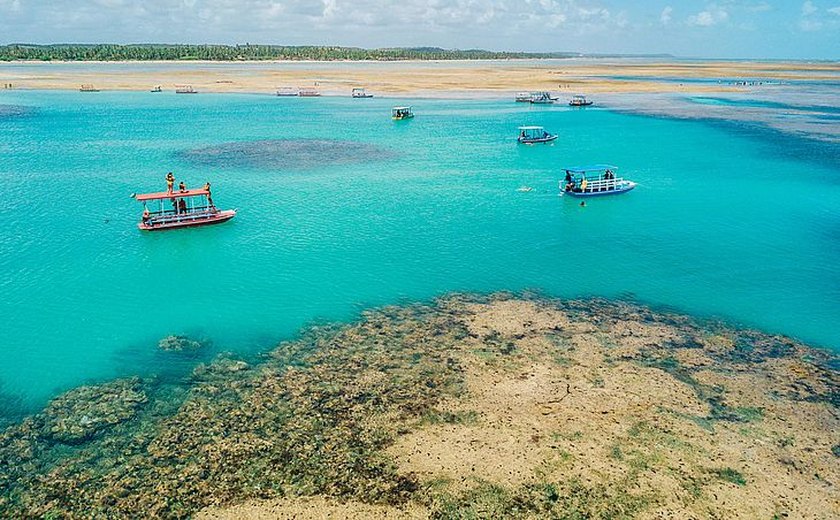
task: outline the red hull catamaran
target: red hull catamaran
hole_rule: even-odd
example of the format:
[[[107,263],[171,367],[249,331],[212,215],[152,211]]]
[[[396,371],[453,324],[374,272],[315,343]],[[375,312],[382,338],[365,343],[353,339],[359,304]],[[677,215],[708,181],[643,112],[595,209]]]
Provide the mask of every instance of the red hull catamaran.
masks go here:
[[[236,215],[236,210],[219,210],[213,203],[210,191],[204,188],[191,190],[140,194],[135,195],[136,199],[144,204],[143,216],[138,224],[139,230],[150,231],[219,224],[228,221]],[[158,201],[158,210],[150,211],[147,204],[154,201]],[[166,201],[170,201],[171,209],[166,208]]]

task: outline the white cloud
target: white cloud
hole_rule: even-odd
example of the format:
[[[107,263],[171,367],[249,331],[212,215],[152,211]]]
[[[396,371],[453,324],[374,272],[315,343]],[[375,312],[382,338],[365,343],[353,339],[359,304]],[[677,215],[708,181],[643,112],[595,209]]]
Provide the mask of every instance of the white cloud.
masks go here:
[[[671,22],[672,18],[673,9],[670,5],[665,7],[662,11],[660,15],[660,20],[663,25],[667,25]]]
[[[757,4],[751,5],[746,7],[746,11],[754,13],[767,12],[773,10],[773,7],[769,4],[765,2],[762,2]]]
[[[802,5],[801,12],[803,16],[809,16],[817,12],[817,8],[811,0],[806,0]]]
[[[829,8],[828,11],[828,12],[838,16],[840,16],[840,6],[836,6],[838,7]]]
[[[21,4],[20,0],[0,0],[0,11],[5,9],[12,12],[19,12],[21,9]]]
[[[715,4],[709,4],[707,9],[689,17],[687,21],[689,25],[708,27],[727,21],[729,17],[727,10]]]

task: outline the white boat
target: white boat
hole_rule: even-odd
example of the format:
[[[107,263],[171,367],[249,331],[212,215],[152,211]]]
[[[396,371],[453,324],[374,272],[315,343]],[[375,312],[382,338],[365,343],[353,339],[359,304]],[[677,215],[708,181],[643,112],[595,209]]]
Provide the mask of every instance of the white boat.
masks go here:
[[[518,92],[515,96],[515,101],[518,102],[529,102],[531,101],[532,93],[530,92]]]
[[[572,99],[569,102],[569,106],[574,107],[584,107],[593,105],[592,101],[587,99],[585,95],[578,94],[580,95],[574,95]]]
[[[373,94],[367,93],[365,89],[363,88],[353,88],[351,92],[351,97],[354,98],[373,98]]]
[[[300,88],[298,92],[298,97],[318,97],[322,95],[319,90],[315,88],[311,87],[306,87],[304,88]]]
[[[551,104],[555,102],[558,98],[554,97],[553,98],[549,92],[535,92],[531,94],[530,100],[529,100],[531,104]]]
[[[194,94],[198,92],[190,85],[176,85],[176,88],[175,93],[178,94]]]
[[[282,97],[298,97],[298,89],[294,87],[290,87],[286,86],[287,87],[279,87],[276,91],[276,95]]]
[[[561,192],[574,197],[590,197],[620,194],[633,190],[637,184],[624,178],[616,177],[615,172],[618,167],[602,164],[597,165],[564,168],[565,178],[559,185]]]
[[[532,144],[552,142],[558,138],[558,134],[551,134],[545,130],[542,126],[524,126],[519,128],[518,142],[524,144]]]

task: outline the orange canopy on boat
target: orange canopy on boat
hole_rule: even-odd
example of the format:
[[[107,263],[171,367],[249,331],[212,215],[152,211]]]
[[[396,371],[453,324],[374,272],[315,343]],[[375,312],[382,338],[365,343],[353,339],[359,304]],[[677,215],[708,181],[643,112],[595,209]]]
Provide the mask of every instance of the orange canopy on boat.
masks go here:
[[[156,200],[163,199],[180,198],[185,197],[206,196],[210,193],[206,190],[202,188],[198,189],[183,191],[161,192],[145,194],[139,194],[135,195],[135,198],[140,201]]]

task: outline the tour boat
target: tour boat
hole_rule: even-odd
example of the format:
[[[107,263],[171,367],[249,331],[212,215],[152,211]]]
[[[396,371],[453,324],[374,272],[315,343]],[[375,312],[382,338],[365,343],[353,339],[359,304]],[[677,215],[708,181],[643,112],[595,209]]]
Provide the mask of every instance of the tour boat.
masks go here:
[[[95,85],[89,84],[82,84],[80,88],[80,92],[98,92],[101,91],[94,86]]]
[[[138,226],[139,230],[150,231],[161,230],[217,224],[228,221],[236,215],[236,210],[218,210],[213,202],[210,191],[203,188],[193,190],[139,194],[134,195],[135,199],[143,203],[144,211]],[[150,211],[146,204],[158,201],[158,208],[154,211]],[[167,208],[168,204],[172,208]]]
[[[159,85],[156,86],[150,90],[150,92],[155,93],[163,92],[162,91],[162,87]]]
[[[176,90],[174,91],[178,94],[194,94],[198,92],[190,85],[176,85]]]
[[[549,92],[533,92],[529,100],[531,104],[550,104],[554,103],[557,99],[556,97],[552,97]]]
[[[290,87],[286,86],[287,87],[279,87],[276,92],[276,95],[282,97],[298,97],[298,89],[294,87]]]
[[[530,102],[532,97],[532,93],[530,92],[518,92],[515,96],[515,101],[518,102]]]
[[[351,92],[351,97],[354,98],[373,98],[373,94],[368,94],[364,88],[353,88]]]
[[[518,142],[524,144],[548,143],[557,139],[558,135],[548,133],[542,126],[523,126],[518,129],[519,131]]]
[[[564,168],[565,178],[560,184],[561,193],[565,193],[574,197],[586,197],[621,194],[636,188],[636,183],[616,176],[614,172],[618,168],[610,165],[599,164],[589,166]]]
[[[308,88],[303,88],[299,89],[298,94],[299,97],[317,97],[321,96],[320,91],[314,88],[306,87]]]
[[[574,95],[572,99],[569,102],[569,106],[576,107],[581,107],[590,106],[594,103],[592,101],[587,99],[584,95]]]
[[[398,107],[392,107],[392,120],[402,120],[414,118],[414,114],[411,106],[402,106]]]

